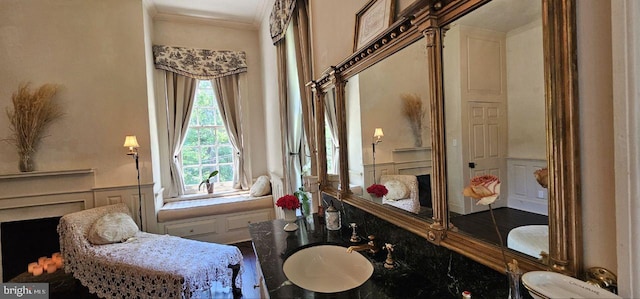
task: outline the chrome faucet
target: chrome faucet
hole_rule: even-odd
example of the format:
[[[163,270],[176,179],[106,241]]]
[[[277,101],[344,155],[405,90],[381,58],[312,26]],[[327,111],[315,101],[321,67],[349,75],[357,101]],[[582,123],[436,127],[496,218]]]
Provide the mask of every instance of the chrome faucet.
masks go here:
[[[374,235],[370,235],[368,236],[369,242],[366,244],[357,245],[353,246],[349,246],[347,249],[347,252],[352,253],[350,252],[357,251],[363,251],[367,250],[369,253],[374,254],[378,253],[381,249],[376,243],[375,237]]]

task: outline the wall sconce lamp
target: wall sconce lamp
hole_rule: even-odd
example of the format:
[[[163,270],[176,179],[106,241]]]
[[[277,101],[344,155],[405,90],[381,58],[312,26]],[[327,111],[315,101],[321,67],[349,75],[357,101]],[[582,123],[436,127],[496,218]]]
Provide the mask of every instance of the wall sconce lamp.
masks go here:
[[[372,145],[372,151],[373,157],[372,155],[373,161],[373,174],[374,184],[377,184],[376,172],[375,151],[376,144],[380,143],[382,141],[382,137],[384,136],[382,128],[375,128]]]
[[[133,157],[135,161],[135,164],[137,172],[137,176],[139,207],[139,211],[140,229],[143,230],[142,209],[142,205],[141,188],[140,181],[139,160],[139,156],[138,151],[139,145],[135,135],[130,135],[125,137],[124,147],[128,147],[130,151],[126,154]]]

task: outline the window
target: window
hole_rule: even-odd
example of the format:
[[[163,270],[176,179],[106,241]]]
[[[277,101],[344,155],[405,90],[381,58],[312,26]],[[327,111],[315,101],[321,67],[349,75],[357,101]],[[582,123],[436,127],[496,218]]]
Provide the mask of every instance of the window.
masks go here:
[[[325,144],[327,169],[327,173],[332,174],[337,174],[337,169],[334,169],[334,152],[336,151],[336,147],[334,145],[333,136],[330,129],[329,125],[325,123]]]
[[[216,183],[216,187],[230,187],[233,179],[233,148],[230,143],[228,135],[219,111],[213,87],[210,81],[199,81],[186,136],[181,152],[182,172],[186,193],[194,193],[198,191],[198,186],[213,170],[219,170],[219,174],[212,178],[212,182]]]

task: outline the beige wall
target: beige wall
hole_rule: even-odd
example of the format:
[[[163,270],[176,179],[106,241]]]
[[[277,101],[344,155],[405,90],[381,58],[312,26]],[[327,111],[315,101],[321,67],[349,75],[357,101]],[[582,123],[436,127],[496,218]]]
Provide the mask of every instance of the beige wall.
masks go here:
[[[522,158],[546,160],[545,107],[544,64],[542,26],[541,19],[508,32],[506,38],[507,99],[508,119],[508,144],[507,153],[509,158]]]
[[[617,261],[615,252],[615,227],[614,184],[613,179],[612,140],[612,109],[610,25],[610,10],[608,1],[590,0],[577,1],[578,57],[580,96],[580,129],[582,169],[581,173],[582,183],[583,230],[584,236],[585,266],[602,266],[615,271]],[[367,1],[355,1],[324,0],[311,1],[314,39],[313,43],[315,72],[317,78],[327,67],[336,64],[352,53],[354,15]]]
[[[269,27],[269,14],[266,14],[261,24],[259,38],[261,53],[261,62],[263,66],[262,78],[263,82],[264,112],[265,117],[264,121],[266,144],[265,151],[267,155],[267,166],[269,174],[273,176],[283,177],[284,173],[283,169],[282,144],[282,139],[279,112],[280,106],[278,92],[278,77],[276,48],[273,44],[270,34]],[[268,7],[272,7],[273,0],[270,0]]]
[[[613,125],[613,106],[611,34],[611,5],[609,1],[589,0],[577,1],[577,31],[578,61],[580,133],[580,153],[582,173],[582,206],[584,246],[584,267],[602,266],[617,273],[617,263],[625,263],[616,259],[616,238],[615,201]]]
[[[61,85],[56,100],[62,105],[65,115],[48,129],[35,158],[36,170],[60,170],[90,168],[96,168],[96,187],[103,187],[136,184],[136,174],[133,159],[125,154],[127,150],[122,147],[125,135],[136,134],[140,144],[141,178],[143,183],[152,182],[151,170],[144,35],[142,1],[121,0],[105,1],[91,0],[43,1],[2,0],[0,4],[0,88],[0,138],[7,138],[10,133],[5,108],[10,107],[11,95],[21,82],[31,81],[33,88],[45,83],[53,83]],[[18,173],[18,156],[13,146],[3,142],[0,145],[0,173]]]

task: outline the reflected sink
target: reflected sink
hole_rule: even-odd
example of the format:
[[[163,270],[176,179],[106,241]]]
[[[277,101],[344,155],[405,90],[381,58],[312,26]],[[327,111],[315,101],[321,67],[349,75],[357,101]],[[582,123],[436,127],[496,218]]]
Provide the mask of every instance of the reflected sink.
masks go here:
[[[569,276],[554,272],[546,271],[531,271],[522,275],[522,282],[532,296],[537,299],[556,298],[602,298],[621,299],[621,297],[604,289]]]
[[[355,288],[361,285],[371,277],[374,268],[371,262],[361,254],[357,252],[348,253],[347,248],[333,245],[319,245],[299,250],[286,259],[283,265],[283,270],[288,279],[294,284],[302,288],[316,292],[327,293],[341,292]]]

